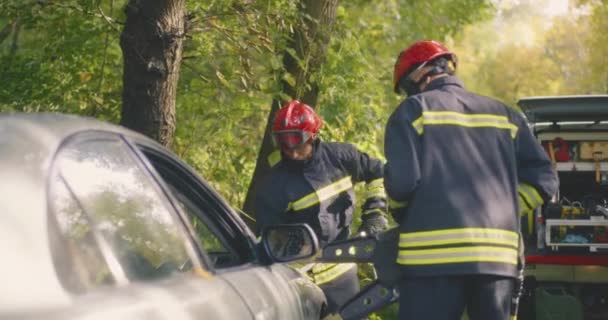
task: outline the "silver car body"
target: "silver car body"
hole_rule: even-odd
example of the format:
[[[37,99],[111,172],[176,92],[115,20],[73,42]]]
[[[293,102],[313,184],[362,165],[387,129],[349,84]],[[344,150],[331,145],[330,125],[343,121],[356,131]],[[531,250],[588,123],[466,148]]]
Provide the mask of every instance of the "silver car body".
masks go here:
[[[116,125],[82,117],[52,114],[8,114],[0,116],[0,251],[2,255],[0,266],[0,319],[270,319],[319,319],[325,299],[320,289],[300,274],[282,264],[262,264],[255,258],[247,258],[237,265],[224,268],[215,268],[201,244],[194,235],[193,227],[163,180],[139,148],[145,146],[185,167],[186,171],[193,172],[171,153],[148,138]],[[124,274],[113,274],[114,284],[101,285],[83,293],[73,293],[58,277],[63,262],[52,252],[54,245],[49,225],[50,210],[49,187],[55,159],[63,146],[79,136],[92,137],[105,135],[123,140],[146,173],[150,181],[154,181],[159,200],[169,208],[173,219],[181,224],[175,228],[181,230],[192,271],[177,273],[152,281],[133,281]],[[223,214],[233,221],[253,251],[257,244],[254,236],[233,211],[227,209]],[[75,173],[85,179],[113,179],[109,176],[88,177],[86,172]],[[228,207],[222,199],[211,191],[210,197],[217,197],[220,206]],[[202,178],[199,183],[208,187]]]

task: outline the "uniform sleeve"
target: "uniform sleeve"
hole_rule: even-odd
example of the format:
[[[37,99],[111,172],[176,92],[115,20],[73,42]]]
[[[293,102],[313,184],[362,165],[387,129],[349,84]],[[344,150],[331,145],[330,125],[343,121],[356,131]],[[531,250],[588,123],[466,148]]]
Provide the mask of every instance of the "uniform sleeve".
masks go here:
[[[387,203],[383,180],[383,165],[381,160],[371,157],[366,153],[359,150],[353,146],[348,144],[350,157],[348,167],[354,183],[365,182],[366,186],[365,199],[362,209],[362,215],[364,216],[375,213],[378,214],[385,214],[387,211]]]
[[[388,121],[385,133],[384,149],[387,162],[384,168],[384,182],[389,201],[389,208],[396,221],[400,223],[404,216],[407,208],[407,204],[413,193],[416,189],[421,179],[421,172],[419,162],[419,156],[421,148],[420,143],[420,137],[423,129],[421,120],[422,118],[420,108],[418,108],[408,99],[392,114]]]
[[[518,181],[519,179],[518,191],[520,206],[520,214],[523,215],[540,206],[547,201],[557,192],[558,186],[558,181],[557,174],[550,160],[540,144],[536,139],[531,131],[522,115],[516,114],[514,118],[518,129],[515,140],[516,155],[517,159]]]

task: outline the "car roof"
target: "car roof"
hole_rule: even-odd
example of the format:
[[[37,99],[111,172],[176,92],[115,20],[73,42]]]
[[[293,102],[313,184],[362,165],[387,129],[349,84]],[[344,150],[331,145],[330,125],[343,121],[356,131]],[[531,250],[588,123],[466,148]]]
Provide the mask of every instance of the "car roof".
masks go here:
[[[546,96],[526,97],[519,100],[517,104],[523,111],[531,123],[544,122],[589,121],[608,121],[608,95],[570,95],[568,96]]]
[[[42,114],[5,113],[0,115],[0,249],[2,260],[0,270],[0,278],[4,288],[10,288],[10,292],[0,292],[0,311],[12,308],[30,307],[33,300],[39,308],[54,307],[67,303],[70,298],[58,282],[50,255],[47,225],[47,196],[46,191],[47,177],[52,160],[62,141],[76,132],[90,130],[103,130],[133,136],[139,135],[121,127],[90,118],[60,114]],[[148,139],[140,135],[139,139]],[[31,288],[37,288],[34,293]]]

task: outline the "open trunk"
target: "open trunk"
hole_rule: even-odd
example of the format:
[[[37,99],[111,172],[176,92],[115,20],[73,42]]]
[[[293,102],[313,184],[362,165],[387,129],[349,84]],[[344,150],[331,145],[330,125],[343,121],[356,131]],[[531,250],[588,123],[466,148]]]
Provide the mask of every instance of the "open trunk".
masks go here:
[[[552,200],[530,216],[521,218],[526,246],[525,292],[520,310],[520,319],[608,319],[608,96],[562,96],[558,97],[535,97],[522,99],[518,103],[528,118],[535,134],[552,160],[559,176],[560,186],[559,191]]]

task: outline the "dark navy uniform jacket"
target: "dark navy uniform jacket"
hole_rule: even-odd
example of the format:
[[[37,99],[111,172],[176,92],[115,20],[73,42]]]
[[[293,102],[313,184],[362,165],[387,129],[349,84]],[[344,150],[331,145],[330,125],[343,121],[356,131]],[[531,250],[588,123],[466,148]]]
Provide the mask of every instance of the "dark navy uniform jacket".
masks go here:
[[[383,183],[383,165],[380,161],[369,156],[348,143],[326,143],[316,139],[312,158],[304,163],[283,159],[274,166],[257,192],[255,209],[258,231],[268,225],[284,223],[307,223],[313,228],[319,238],[321,246],[337,239],[346,239],[349,234],[349,227],[352,221],[355,202],[354,186],[358,181],[367,183],[366,200],[362,208],[364,215],[376,211],[386,212],[387,203]]]
[[[516,277],[519,245],[519,214],[532,210],[550,198],[557,190],[557,176],[548,157],[531,132],[522,114],[495,100],[466,91],[456,76],[446,76],[432,81],[422,93],[409,97],[392,114],[386,127],[385,150],[387,161],[385,168],[385,185],[391,209],[400,227],[399,253],[397,262],[402,265],[405,276],[468,274],[486,274]]]

